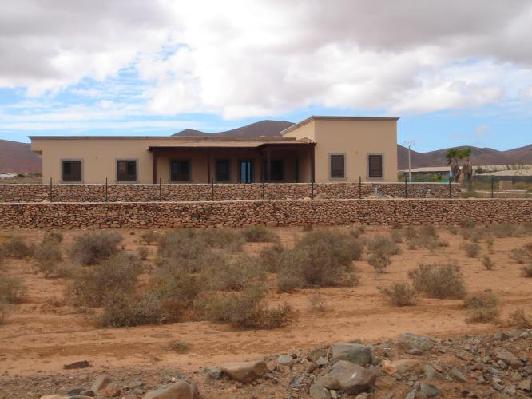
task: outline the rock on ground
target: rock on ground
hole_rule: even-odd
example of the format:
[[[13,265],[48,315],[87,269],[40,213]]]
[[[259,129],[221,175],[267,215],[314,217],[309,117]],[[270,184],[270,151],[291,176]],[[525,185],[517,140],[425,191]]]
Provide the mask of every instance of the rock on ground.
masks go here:
[[[373,364],[374,359],[373,358],[372,350],[370,347],[357,343],[338,343],[331,346],[332,360],[346,360],[352,363],[364,366]]]
[[[268,370],[267,366],[265,362],[261,360],[261,361],[238,362],[234,363],[229,363],[222,365],[221,369],[224,374],[237,381],[244,383],[249,383],[265,374]]]
[[[195,385],[196,384],[190,384],[184,381],[180,381],[160,388],[159,389],[150,391],[145,394],[144,399],[194,399],[199,398],[199,394]]]
[[[355,394],[369,391],[374,387],[377,376],[377,372],[373,369],[367,369],[345,360],[339,360],[328,372],[317,379],[316,383],[328,389],[336,390],[340,390],[351,394]]]

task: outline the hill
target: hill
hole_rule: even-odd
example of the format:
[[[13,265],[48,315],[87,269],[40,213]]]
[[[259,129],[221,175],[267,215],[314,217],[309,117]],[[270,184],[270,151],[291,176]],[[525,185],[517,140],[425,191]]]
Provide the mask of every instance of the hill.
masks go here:
[[[41,160],[39,156],[31,151],[30,144],[22,143],[14,141],[10,141],[0,140],[0,172],[30,173],[41,172]]]
[[[187,136],[195,137],[199,136],[222,137],[244,138],[271,137],[280,136],[280,132],[294,124],[291,122],[283,121],[263,120],[265,121],[260,121],[237,128],[222,132],[216,133],[207,133],[191,129],[186,129],[180,132],[173,134],[173,136]]]

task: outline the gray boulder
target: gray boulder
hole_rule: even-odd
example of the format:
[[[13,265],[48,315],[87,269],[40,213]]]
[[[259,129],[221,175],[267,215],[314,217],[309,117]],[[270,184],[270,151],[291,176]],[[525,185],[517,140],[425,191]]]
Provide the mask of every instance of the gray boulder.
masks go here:
[[[429,337],[423,336],[415,335],[411,333],[404,333],[399,336],[398,343],[401,348],[408,352],[413,354],[426,352],[431,350],[433,346],[433,341]]]
[[[338,343],[331,346],[331,352],[333,361],[340,360],[346,360],[357,365],[364,366],[373,364],[373,354],[371,348],[358,343]]]
[[[156,390],[149,391],[144,395],[144,399],[195,399],[199,397],[199,395],[195,384],[190,384],[184,381],[180,381],[178,382],[164,386]]]
[[[318,384],[314,384],[310,387],[309,394],[312,399],[331,399],[332,397],[329,391],[329,390]]]
[[[420,386],[419,391],[420,395],[419,396],[423,399],[435,398],[439,396],[440,392],[438,388],[431,384],[427,383],[421,383]]]
[[[501,360],[508,365],[514,367],[519,367],[521,366],[521,362],[517,357],[507,350],[498,348],[500,349],[495,349],[495,355],[497,359]]]
[[[317,379],[316,383],[330,390],[340,390],[350,394],[356,394],[369,391],[374,387],[377,375],[376,369],[371,368],[367,369],[358,365],[345,360],[338,360],[328,372]]]
[[[244,383],[249,383],[265,374],[268,370],[267,364],[263,361],[250,361],[248,362],[244,362],[228,363],[221,366],[222,372],[226,375],[235,380]]]

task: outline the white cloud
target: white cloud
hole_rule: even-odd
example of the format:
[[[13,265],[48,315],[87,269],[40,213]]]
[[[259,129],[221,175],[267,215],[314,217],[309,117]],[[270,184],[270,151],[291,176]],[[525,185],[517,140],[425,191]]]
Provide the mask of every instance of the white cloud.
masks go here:
[[[532,54],[526,46],[532,36],[532,4],[525,0],[499,2],[448,0],[399,0],[385,3],[366,0],[307,1],[259,0],[193,1],[94,0],[90,2],[58,0],[51,3],[39,0],[4,0],[0,5],[0,50],[4,62],[0,63],[0,87],[25,87],[29,95],[40,96],[44,92],[56,92],[69,87],[85,77],[101,80],[112,79],[122,67],[133,66],[144,84],[143,93],[147,111],[156,114],[174,114],[186,112],[214,112],[230,118],[277,114],[312,105],[402,113],[478,107],[501,102],[530,101],[523,87],[532,87]],[[80,88],[79,95],[99,97],[91,88]]]

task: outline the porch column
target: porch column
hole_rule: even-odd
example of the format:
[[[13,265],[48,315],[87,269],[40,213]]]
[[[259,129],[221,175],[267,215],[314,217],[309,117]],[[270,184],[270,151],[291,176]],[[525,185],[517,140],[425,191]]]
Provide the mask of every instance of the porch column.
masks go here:
[[[268,181],[268,183],[271,179],[271,163],[270,150],[268,147],[266,150],[266,181]]]
[[[211,184],[211,155],[209,150],[207,153],[207,178],[208,176],[207,183]]]
[[[158,180],[157,171],[157,166],[158,154],[157,150],[154,149],[152,152],[152,157],[153,163],[152,167],[153,175],[153,184],[157,184],[157,178]]]
[[[315,147],[313,146],[310,147],[311,155],[311,182],[314,183],[315,183]]]

